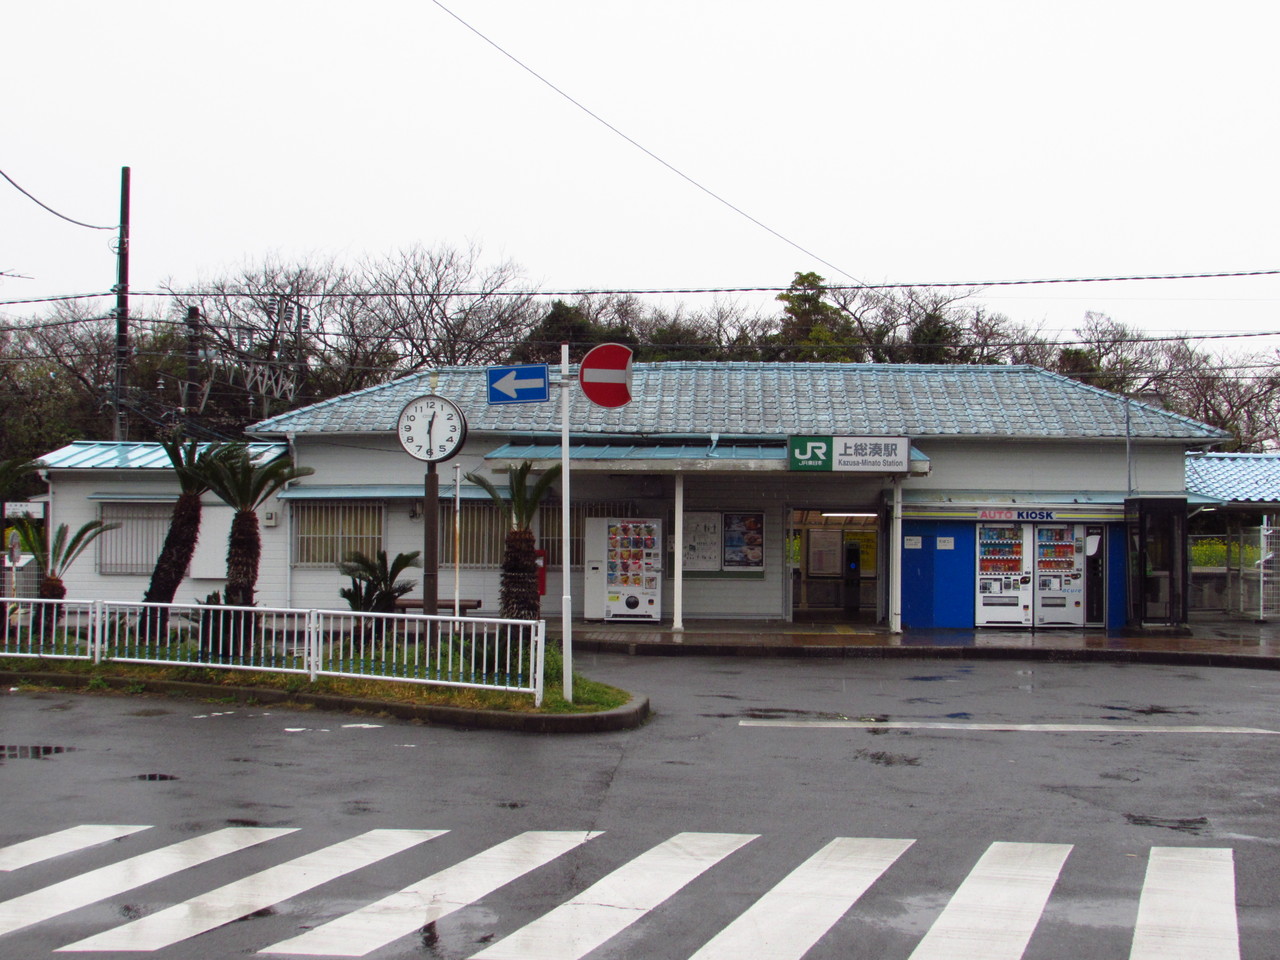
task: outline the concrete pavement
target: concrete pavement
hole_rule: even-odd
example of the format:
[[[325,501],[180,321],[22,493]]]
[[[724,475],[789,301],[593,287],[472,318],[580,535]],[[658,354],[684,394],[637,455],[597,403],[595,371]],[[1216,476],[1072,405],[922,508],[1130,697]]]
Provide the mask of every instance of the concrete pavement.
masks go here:
[[[1280,622],[1259,622],[1214,612],[1194,614],[1188,629],[1178,631],[1046,629],[1041,630],[967,629],[908,630],[895,635],[882,625],[861,623],[800,623],[718,620],[686,621],[684,630],[674,631],[669,624],[574,622],[572,636],[574,649],[620,652],[638,655],[696,655],[961,658],[978,659],[1008,658],[1148,662],[1187,662],[1280,669]],[[548,635],[555,640],[563,637],[559,622],[548,622]]]

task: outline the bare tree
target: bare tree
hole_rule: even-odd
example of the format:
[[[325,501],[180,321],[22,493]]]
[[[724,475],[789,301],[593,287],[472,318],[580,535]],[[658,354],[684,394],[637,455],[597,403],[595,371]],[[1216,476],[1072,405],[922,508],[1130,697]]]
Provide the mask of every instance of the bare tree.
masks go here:
[[[395,341],[403,357],[401,373],[442,365],[489,363],[502,358],[535,323],[534,293],[523,285],[519,268],[509,260],[490,267],[481,263],[481,249],[473,244],[462,250],[443,245],[431,249],[415,246],[382,259],[363,261],[355,283],[364,311],[378,318]]]
[[[1260,452],[1280,440],[1280,371],[1273,358],[1258,354],[1232,358],[1212,355],[1197,349],[1184,339],[1163,344],[1162,359],[1167,374],[1162,381],[1162,399],[1167,407],[1184,415],[1231,432],[1235,436],[1234,447],[1239,451]]]

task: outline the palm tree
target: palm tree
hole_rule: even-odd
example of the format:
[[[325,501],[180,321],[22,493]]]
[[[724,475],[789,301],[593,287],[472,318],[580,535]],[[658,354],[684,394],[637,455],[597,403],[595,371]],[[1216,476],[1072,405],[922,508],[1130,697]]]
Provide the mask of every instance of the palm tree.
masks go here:
[[[500,609],[503,617],[514,619],[539,619],[541,611],[537,584],[536,541],[531,528],[540,504],[561,472],[561,464],[552,465],[529,489],[528,478],[533,463],[526,461],[509,472],[510,500],[506,499],[488,479],[476,473],[467,473],[465,479],[482,487],[503,510],[509,526],[505,539],[500,590]],[[564,557],[566,572],[568,558]]]
[[[233,454],[237,447],[218,444],[202,445],[193,440],[184,443],[180,435],[170,440],[160,441],[173,466],[181,491],[173,510],[167,534],[143,600],[150,603],[172,603],[181,582],[185,577],[197,544],[202,516],[202,495],[209,490],[208,468],[217,458]]]
[[[205,479],[211,492],[235,510],[228,544],[226,585],[224,593],[225,604],[233,606],[253,606],[261,552],[261,541],[257,509],[271,496],[292,481],[313,474],[314,468],[295,466],[289,456],[280,457],[264,464],[251,457],[244,445],[238,445],[209,462]]]

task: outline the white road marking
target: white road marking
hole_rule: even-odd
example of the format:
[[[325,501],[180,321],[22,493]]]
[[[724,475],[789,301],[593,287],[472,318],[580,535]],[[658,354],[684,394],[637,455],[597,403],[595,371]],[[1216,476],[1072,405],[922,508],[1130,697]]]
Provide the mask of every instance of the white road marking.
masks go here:
[[[44,836],[17,843],[0,849],[0,871],[9,871],[130,835],[151,828],[145,825],[100,825],[88,824],[69,828]]]
[[[882,874],[915,842],[909,839],[837,838],[794,870],[692,956],[689,960],[800,960]]]
[[[258,952],[314,956],[363,956],[448,915],[599,835],[599,832],[525,832],[367,906],[287,940],[281,941]]]
[[[225,828],[213,833],[187,840],[91,871],[0,903],[0,934],[9,933],[160,879],[174,873],[269,840],[294,832],[296,828]]]
[[[1185,734],[1278,735],[1280,730],[1246,727],[1194,725],[1144,725],[1081,723],[1071,724],[1049,723],[1004,723],[982,722],[827,720],[763,719],[740,719],[739,727],[762,727],[840,729],[903,729],[1014,732],[1089,733],[1160,733]]]
[[[471,960],[577,960],[604,943],[673,895],[714,864],[757,837],[753,834],[681,833],[627,863],[569,901],[557,907],[474,956]]]
[[[1072,846],[1062,844],[1020,843],[997,842],[990,846],[961,885],[911,956],[909,960],[1020,960]]]
[[[1239,960],[1240,955],[1236,915],[1233,851],[1228,848],[1194,848],[1154,847],[1151,851],[1139,906],[1130,960]]]
[[[307,890],[443,834],[443,830],[414,830],[376,829],[241,879],[182,903],[61,948],[58,952],[113,951],[153,951],[171,945],[280,902]]]

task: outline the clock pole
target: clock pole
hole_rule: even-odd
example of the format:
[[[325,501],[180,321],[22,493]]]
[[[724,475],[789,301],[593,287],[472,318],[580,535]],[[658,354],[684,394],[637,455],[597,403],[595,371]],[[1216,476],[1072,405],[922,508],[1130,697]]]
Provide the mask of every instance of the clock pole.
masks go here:
[[[423,510],[424,532],[423,571],[423,596],[424,614],[430,616],[435,615],[438,598],[438,525],[439,513],[438,504],[439,482],[435,461],[429,461],[424,479],[424,506]]]

